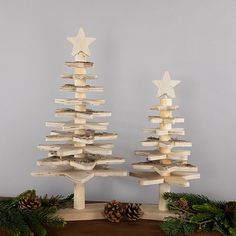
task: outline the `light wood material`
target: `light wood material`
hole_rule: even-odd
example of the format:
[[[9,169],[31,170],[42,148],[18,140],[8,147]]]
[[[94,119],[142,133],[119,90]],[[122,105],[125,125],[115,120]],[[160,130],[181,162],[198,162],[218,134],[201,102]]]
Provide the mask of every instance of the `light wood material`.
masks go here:
[[[159,111],[159,115],[153,115],[149,116],[149,121],[154,124],[159,124],[159,127],[145,128],[144,132],[153,135],[140,143],[145,147],[153,148],[150,150],[145,150],[135,151],[135,155],[147,158],[146,162],[133,163],[133,168],[138,171],[130,172],[130,175],[139,179],[139,184],[144,186],[149,185],[160,185],[159,196],[159,211],[167,211],[166,203],[162,197],[162,193],[170,191],[170,185],[177,185],[183,187],[189,187],[190,183],[189,181],[200,178],[197,166],[192,165],[187,163],[190,152],[189,150],[176,149],[176,148],[191,147],[193,143],[174,137],[177,136],[184,135],[185,133],[183,128],[173,128],[172,126],[177,123],[183,123],[185,118],[173,116],[172,112],[180,108],[178,106],[173,104],[172,100],[175,96],[174,87],[180,83],[180,81],[171,80],[168,72],[165,72],[162,80],[153,81],[158,88],[158,96],[160,99],[160,104],[153,106],[150,110]]]
[[[73,44],[73,48],[72,55],[75,56],[81,53],[81,52],[85,54],[86,56],[90,56],[89,45],[93,43],[96,39],[94,38],[86,37],[83,28],[80,28],[76,36],[74,37],[69,37],[67,38],[69,42]],[[86,59],[85,62],[87,59],[87,57],[84,58]]]
[[[158,88],[158,92],[157,96],[160,97],[167,96],[171,98],[175,98],[174,86],[175,87],[181,82],[176,80],[171,80],[170,75],[168,71],[166,71],[163,76],[162,80],[154,80],[153,82]]]
[[[89,85],[81,86],[76,86],[72,84],[66,84],[60,87],[60,91],[65,92],[63,91],[68,92],[86,92],[84,93],[91,92],[102,92],[104,90],[103,87],[99,86],[93,86]]]
[[[170,192],[170,185],[166,183],[162,183],[161,185],[160,183],[159,196],[159,210],[161,211],[165,211],[169,210],[167,208],[167,203],[165,199],[164,201],[163,194],[166,192]]]
[[[79,211],[75,209],[69,208],[61,209],[57,212],[57,216],[64,218],[67,221],[89,220],[101,219],[105,219],[104,214],[103,215],[105,203],[89,203],[91,204],[86,204],[86,205],[85,209],[79,210]],[[143,213],[142,219],[155,220],[162,220],[166,217],[170,216],[174,216],[174,214],[167,211],[162,211],[158,210],[158,205],[152,204],[143,204],[142,203],[141,208],[144,214]]]
[[[85,187],[83,183],[75,183],[74,186],[74,209],[80,210],[85,208]]]
[[[109,123],[101,121],[90,121],[95,118],[106,117],[110,117],[112,112],[92,110],[86,106],[98,106],[104,104],[106,100],[100,99],[92,99],[87,97],[87,92],[99,92],[103,91],[103,87],[87,84],[87,80],[95,80],[97,76],[87,74],[87,70],[93,66],[93,63],[88,60],[89,54],[89,45],[96,39],[86,37],[82,28],[77,35],[78,36],[67,38],[73,45],[72,55],[75,56],[75,61],[69,61],[64,64],[75,69],[73,74],[62,75],[62,78],[72,80],[73,84],[65,84],[59,90],[74,93],[74,98],[59,98],[55,99],[55,103],[62,104],[71,107],[56,109],[55,116],[60,117],[69,117],[70,121],[51,121],[46,123],[46,126],[55,128],[46,137],[46,141],[55,142],[52,144],[44,144],[37,146],[41,150],[48,151],[48,157],[42,159],[37,161],[38,165],[49,169],[43,169],[33,172],[32,175],[37,176],[63,176],[70,180],[74,185],[74,208],[80,211],[85,208],[85,183],[94,177],[127,176],[127,171],[107,168],[107,165],[116,164],[121,164],[125,162],[125,158],[111,156],[112,152],[113,144],[104,142],[107,140],[113,140],[117,138],[117,134],[113,133],[105,132],[108,128]]]
[[[31,173],[33,176],[63,176],[65,177],[74,183],[85,183],[94,177],[100,177],[119,176],[127,176],[127,171],[102,167],[96,167],[92,170],[90,171],[78,170],[73,169],[75,168],[67,167],[60,167],[62,168],[56,167],[58,168],[48,169],[42,169],[35,171]]]
[[[77,169],[82,170],[93,170],[95,166],[100,165],[116,164],[120,164],[125,162],[125,159],[120,157],[106,156],[92,155],[78,154],[80,155],[76,156],[80,158],[76,158],[72,155],[68,156],[52,156],[41,159],[37,161],[37,165],[42,166],[56,167],[59,166],[71,166]]]
[[[99,77],[96,75],[82,74],[78,74],[74,73],[76,74],[65,74],[61,75],[62,80],[63,79],[78,80],[82,79],[83,81],[83,79],[88,80],[95,80]]]

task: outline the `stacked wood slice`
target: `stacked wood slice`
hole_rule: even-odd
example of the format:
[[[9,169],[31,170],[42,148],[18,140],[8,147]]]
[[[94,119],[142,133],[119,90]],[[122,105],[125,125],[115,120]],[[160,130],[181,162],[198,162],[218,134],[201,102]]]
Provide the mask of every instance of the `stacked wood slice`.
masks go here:
[[[54,128],[52,132],[45,138],[51,143],[47,144],[41,144],[37,148],[48,152],[48,156],[38,161],[37,164],[49,168],[42,170],[33,172],[32,175],[51,176],[65,176],[75,184],[75,198],[74,207],[77,209],[83,209],[85,205],[84,188],[83,184],[95,176],[107,177],[108,176],[126,176],[128,172],[121,170],[111,169],[107,166],[110,164],[119,164],[125,162],[125,158],[112,156],[112,152],[113,144],[106,141],[117,139],[117,133],[110,133],[106,131],[109,123],[98,120],[97,119],[111,116],[111,112],[94,110],[89,106],[98,106],[106,102],[101,99],[91,99],[86,97],[89,92],[103,92],[103,87],[91,85],[86,82],[97,79],[97,76],[87,74],[85,69],[92,68],[93,62],[78,61],[66,62],[67,66],[74,68],[74,73],[69,75],[63,75],[62,78],[70,80],[72,83],[65,84],[61,87],[60,91],[74,93],[74,98],[64,98],[56,99],[55,102],[70,107],[56,110],[56,117],[64,117],[68,119],[61,121],[55,121],[47,122],[46,126]]]
[[[135,155],[147,158],[145,162],[139,162],[132,165],[136,172],[131,172],[130,175],[138,178],[141,185],[160,185],[160,195],[159,210],[167,210],[166,203],[162,197],[163,192],[167,192],[170,191],[170,185],[177,185],[183,187],[189,187],[189,181],[191,180],[201,178],[197,167],[187,163],[190,151],[182,148],[187,147],[191,147],[193,143],[178,138],[176,137],[184,135],[184,128],[177,128],[171,127],[175,124],[182,123],[184,122],[184,118],[173,116],[173,111],[176,111],[179,107],[172,104],[172,98],[171,98],[165,94],[161,94],[160,100],[160,104],[154,106],[150,110],[159,111],[158,115],[149,116],[149,121],[159,127],[144,129],[145,132],[151,135],[146,140],[142,142],[143,146],[149,148],[144,150],[135,151]]]

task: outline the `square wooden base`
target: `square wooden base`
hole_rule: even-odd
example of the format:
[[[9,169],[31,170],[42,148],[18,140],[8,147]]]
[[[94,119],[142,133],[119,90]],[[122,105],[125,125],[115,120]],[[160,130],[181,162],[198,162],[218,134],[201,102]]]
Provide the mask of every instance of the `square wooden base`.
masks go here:
[[[82,210],[77,210],[72,208],[68,208],[62,209],[58,211],[57,215],[61,217],[67,221],[91,220],[100,219],[105,219],[104,214],[103,216],[104,207],[105,203],[89,203],[91,204],[86,204],[86,208]],[[169,216],[173,216],[173,214],[167,211],[159,211],[158,209],[158,205],[150,204],[142,204],[142,206],[141,207],[144,213],[142,219],[155,220],[162,220],[166,217]]]

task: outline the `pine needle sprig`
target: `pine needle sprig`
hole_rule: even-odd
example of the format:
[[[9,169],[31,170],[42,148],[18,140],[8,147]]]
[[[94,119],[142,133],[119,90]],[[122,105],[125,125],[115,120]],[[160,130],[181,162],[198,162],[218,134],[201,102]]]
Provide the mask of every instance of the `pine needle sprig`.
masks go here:
[[[66,197],[65,197],[61,195],[59,195],[48,197],[48,195],[47,194],[42,197],[40,197],[41,203],[43,207],[57,206],[59,208],[64,208],[73,203],[72,202],[72,201],[74,197],[74,194],[71,194]]]
[[[163,198],[167,201],[169,210],[175,213],[177,217],[168,217],[161,225],[162,230],[168,235],[173,236],[183,233],[209,231],[215,231],[219,232],[224,235],[231,236],[236,236],[236,202],[231,201],[231,202],[218,201],[212,200],[207,197],[203,195],[188,193],[164,193]]]
[[[36,198],[43,202],[43,204],[40,203],[39,207],[35,209],[28,208],[21,208],[19,204],[23,198],[26,200],[31,197],[37,197],[35,190],[27,190],[15,198],[11,198],[5,199],[0,200],[0,227],[4,229],[13,236],[46,236],[47,234],[46,226],[53,227],[63,227],[66,223],[63,219],[55,215],[58,209],[66,206],[66,204],[71,203],[73,198],[73,194],[66,197],[59,195],[55,197],[48,198],[47,196],[42,198]]]

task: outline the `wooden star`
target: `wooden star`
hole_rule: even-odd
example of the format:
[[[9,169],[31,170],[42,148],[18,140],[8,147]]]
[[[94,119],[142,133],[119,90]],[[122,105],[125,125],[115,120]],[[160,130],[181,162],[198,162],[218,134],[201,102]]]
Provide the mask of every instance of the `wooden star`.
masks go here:
[[[81,158],[76,158],[73,156],[67,156],[63,157],[55,156],[51,156],[37,161],[38,166],[47,166],[52,167],[63,166],[67,166],[67,167],[71,166],[78,170],[93,170],[95,166],[100,165],[116,164],[120,164],[125,162],[125,159],[120,157],[108,156],[96,155],[92,155],[86,154],[86,156]]]
[[[89,45],[95,41],[97,39],[93,38],[86,37],[84,32],[83,28],[80,28],[78,34],[74,37],[69,37],[67,38],[69,42],[71,42],[73,45],[72,55],[75,56],[78,54],[83,53],[87,56],[90,56]]]
[[[166,165],[168,164],[163,164],[159,161],[149,161],[147,162],[141,162],[135,163],[132,165],[134,169],[139,170],[153,170],[162,176],[166,176],[173,172],[197,172],[198,170],[199,169],[195,166],[190,164],[186,164],[181,162],[176,161],[174,162],[173,160],[172,164]]]
[[[131,171],[130,176],[132,176],[140,179],[139,180],[140,185],[155,185],[159,184],[166,183],[173,185],[178,185],[184,187],[189,187],[190,183],[189,184],[189,180],[199,179],[200,178],[200,174],[197,172],[171,172],[173,173],[169,176],[162,176],[156,172],[132,172]]]
[[[163,76],[162,79],[163,80],[154,80],[153,82],[158,88],[158,92],[157,97],[161,97],[166,96],[171,98],[175,98],[174,86],[175,87],[181,82],[177,80],[171,80],[171,79],[170,75],[168,71],[166,71]]]
[[[44,169],[32,172],[31,175],[36,176],[63,176],[75,183],[85,183],[91,179],[92,178],[97,176],[98,177],[117,176],[127,176],[127,171],[120,170],[116,169],[112,169],[104,167],[96,168],[93,170],[88,171],[78,170],[73,169],[69,167],[61,167],[63,168],[56,167],[58,168],[50,169]]]

